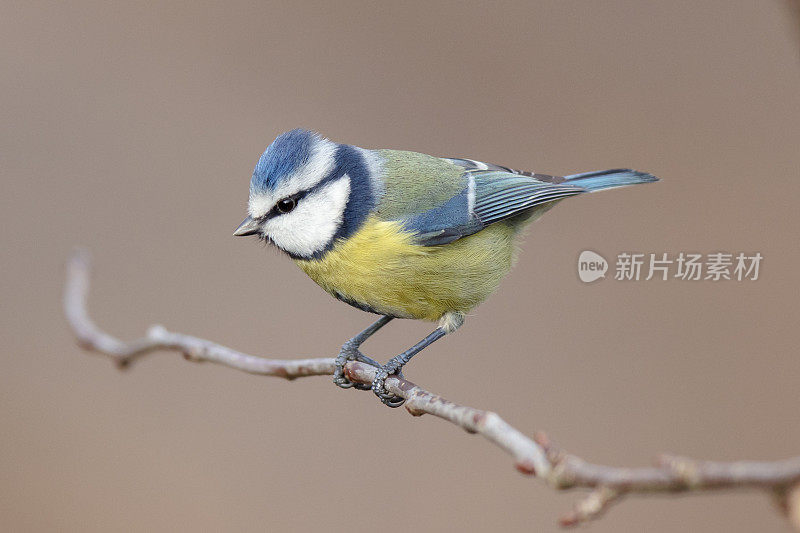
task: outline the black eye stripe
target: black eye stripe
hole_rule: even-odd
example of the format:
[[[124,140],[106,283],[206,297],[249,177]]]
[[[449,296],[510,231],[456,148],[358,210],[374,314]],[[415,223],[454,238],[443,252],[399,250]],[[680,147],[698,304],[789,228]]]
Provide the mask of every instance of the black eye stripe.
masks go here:
[[[315,191],[342,177],[342,174],[335,172],[308,189],[300,191],[296,193],[278,200],[271,210],[257,220],[264,221],[286,213],[280,211],[277,204],[282,201],[292,199],[295,203],[294,209],[301,199],[310,193]]]
[[[290,212],[296,207],[300,200],[308,194],[312,190],[304,190],[278,200],[271,210],[263,217],[266,220]]]

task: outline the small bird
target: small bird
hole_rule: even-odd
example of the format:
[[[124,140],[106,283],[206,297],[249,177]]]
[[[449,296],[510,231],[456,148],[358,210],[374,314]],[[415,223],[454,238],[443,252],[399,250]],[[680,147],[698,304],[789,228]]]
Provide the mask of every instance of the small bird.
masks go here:
[[[336,360],[334,382],[341,387],[371,388],[384,404],[398,408],[404,400],[385,390],[387,376],[398,373],[415,354],[462,325],[466,314],[491,294],[513,265],[520,230],[565,198],[598,190],[658,181],[654,175],[625,168],[575,174],[562,177],[522,171],[469,159],[436,157],[415,152],[385,149],[367,149],[335,143],[311,131],[296,129],[279,135],[260,157],[250,182],[247,218],[235,229],[235,236],[255,235],[286,253],[307,275],[334,297],[361,310],[378,314],[382,317],[343,345]],[[383,366],[360,351],[361,344],[395,317],[439,322],[433,332]],[[351,383],[342,370],[348,360],[362,361],[379,369],[371,387]]]

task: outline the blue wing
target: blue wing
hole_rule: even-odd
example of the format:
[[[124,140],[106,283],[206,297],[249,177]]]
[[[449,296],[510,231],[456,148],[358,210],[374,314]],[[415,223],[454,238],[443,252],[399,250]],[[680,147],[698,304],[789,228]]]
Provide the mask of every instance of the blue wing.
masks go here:
[[[416,234],[415,240],[419,245],[429,246],[445,244],[477,232],[489,225],[512,217],[537,206],[586,192],[583,187],[563,183],[564,178],[537,174],[517,172],[507,168],[469,160],[449,159],[449,161],[465,168],[465,188],[442,205],[424,212],[402,219],[404,226]]]

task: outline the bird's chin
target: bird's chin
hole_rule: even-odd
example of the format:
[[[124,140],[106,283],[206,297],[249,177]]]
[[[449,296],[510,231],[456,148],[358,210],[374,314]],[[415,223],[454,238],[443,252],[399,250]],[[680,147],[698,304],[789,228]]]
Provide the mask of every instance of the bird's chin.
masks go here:
[[[258,237],[261,242],[270,247],[281,252],[290,256],[292,255],[291,253],[281,247],[277,244],[267,235],[263,233],[259,233]]]
[[[263,233],[259,233],[258,236],[259,240],[266,244],[279,249],[281,248],[267,235]]]

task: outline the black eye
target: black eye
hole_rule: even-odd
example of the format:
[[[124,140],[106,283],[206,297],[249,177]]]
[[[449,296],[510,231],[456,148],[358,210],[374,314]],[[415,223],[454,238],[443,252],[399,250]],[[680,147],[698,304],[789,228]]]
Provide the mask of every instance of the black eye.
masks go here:
[[[293,210],[296,206],[296,200],[292,198],[285,198],[277,202],[276,207],[279,212],[283,214],[287,213]]]

